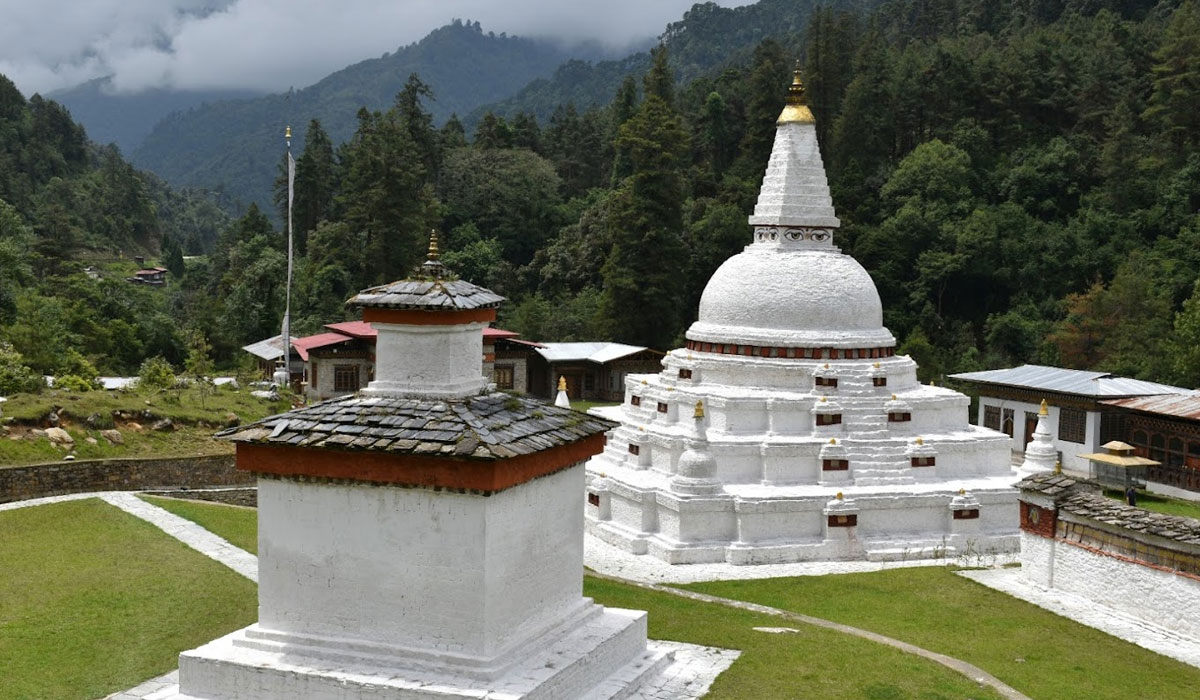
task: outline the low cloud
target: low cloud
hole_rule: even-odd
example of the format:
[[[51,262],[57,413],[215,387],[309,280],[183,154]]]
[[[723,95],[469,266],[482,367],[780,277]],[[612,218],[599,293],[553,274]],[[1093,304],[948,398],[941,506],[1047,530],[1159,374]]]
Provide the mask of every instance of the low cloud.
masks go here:
[[[202,89],[235,88],[276,91],[303,87],[342,67],[408,45],[456,17],[480,22],[484,30],[527,36],[554,36],[570,41],[597,40],[616,47],[657,34],[689,8],[693,0],[606,0],[597,4],[559,0],[342,0],[338,2],[257,0],[0,0],[0,68],[26,95],[72,86],[90,79],[111,75],[115,90],[135,93],[150,88]],[[745,4],[744,0],[723,0],[722,6]]]

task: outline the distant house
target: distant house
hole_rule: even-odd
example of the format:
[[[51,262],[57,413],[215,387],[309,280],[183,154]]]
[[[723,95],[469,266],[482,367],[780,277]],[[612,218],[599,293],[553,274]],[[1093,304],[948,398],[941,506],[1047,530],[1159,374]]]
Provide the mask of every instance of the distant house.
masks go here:
[[[1115,418],[1120,421],[1123,440],[1133,446],[1137,456],[1151,459],[1161,464],[1147,468],[1146,477],[1147,488],[1153,492],[1195,500],[1200,498],[1200,392],[1114,399],[1101,402],[1116,410]]]
[[[139,269],[132,277],[125,278],[127,282],[156,286],[160,286],[166,283],[166,276],[168,269],[161,267]]]
[[[1089,462],[1077,455],[1099,452],[1103,444],[1113,440],[1131,442],[1125,433],[1125,422],[1113,400],[1169,394],[1189,394],[1189,389],[1117,376],[1105,372],[1085,371],[1038,365],[1023,365],[1019,367],[953,374],[952,379],[971,385],[971,391],[979,396],[977,424],[1008,434],[1013,452],[1023,452],[1036,427],[1040,401],[1047,401],[1052,434],[1064,468],[1079,474],[1089,474]]]
[[[612,342],[597,341],[593,342],[546,342],[530,348],[527,392],[534,395],[549,398],[553,396],[560,376],[565,378],[569,398],[573,400],[620,401],[624,399],[624,379],[627,374],[654,373],[660,371],[664,353],[644,347]]]

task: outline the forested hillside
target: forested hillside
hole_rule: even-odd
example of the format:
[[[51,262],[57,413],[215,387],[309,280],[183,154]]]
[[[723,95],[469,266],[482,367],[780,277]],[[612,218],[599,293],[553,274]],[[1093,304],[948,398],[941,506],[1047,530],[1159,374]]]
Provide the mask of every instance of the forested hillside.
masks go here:
[[[24,354],[23,362],[40,373],[88,374],[89,361],[107,371],[134,371],[145,357],[161,354],[180,360],[184,345],[179,316],[172,316],[168,297],[159,291],[126,283],[118,273],[96,281],[83,274],[84,265],[112,266],[133,272],[133,255],[160,256],[176,274],[183,274],[183,248],[196,252],[211,246],[228,219],[216,203],[196,192],[174,192],[156,177],[134,170],[112,146],[98,147],[88,141],[84,131],[58,103],[35,96],[27,101],[7,78],[0,76],[0,395],[13,363],[9,342]]]
[[[454,113],[465,114],[481,104],[505,98],[533,79],[548,74],[567,58],[596,51],[596,47],[568,49],[548,40],[537,40],[484,33],[479,23],[457,21],[433,31],[419,42],[345,68],[304,89],[250,99],[218,101],[171,115],[158,123],[132,155],[133,163],[157,173],[176,186],[201,186],[235,193],[242,202],[270,202],[270,184],[282,145],[283,127],[290,123],[297,138],[303,138],[308,121],[318,118],[336,144],[347,140],[356,128],[355,114],[361,106],[371,110],[386,109],[410,75],[416,73],[438,93],[426,106],[439,124]]]
[[[610,102],[590,110],[559,104],[548,119],[485,114],[469,135],[456,118],[437,128],[428,84],[411,76],[386,110],[360,109],[350,139],[341,147],[319,121],[295,143],[297,259],[293,314],[296,333],[316,332],[322,323],[348,318],[342,302],[359,288],[402,277],[422,259],[429,229],[441,229],[445,262],[462,276],[508,296],[500,324],[538,340],[609,339],[670,349],[694,318],[701,289],[717,265],[751,240],[747,226],[795,59],[801,60],[842,227],[835,241],[868,267],[883,297],[886,322],[929,379],[949,372],[1032,361],[1111,371],[1190,386],[1200,385],[1200,20],[1196,2],[1034,2],[1018,5],[980,0],[905,0],[872,8],[816,8],[804,31],[764,38],[746,57],[685,82],[676,80],[668,47],[654,51],[643,74],[625,79]],[[167,291],[171,313],[212,345],[220,363],[233,362],[240,346],[278,333],[283,308],[284,238],[263,212],[256,207],[223,231],[211,257],[191,262],[181,284]],[[66,313],[71,342],[93,362],[115,362]],[[41,347],[13,331],[34,308],[28,305],[0,326],[25,351]],[[78,277],[58,282],[68,299],[101,304]],[[26,228],[53,219],[27,214]],[[156,353],[154,344],[143,339],[141,357]],[[286,183],[275,178],[277,208]]]

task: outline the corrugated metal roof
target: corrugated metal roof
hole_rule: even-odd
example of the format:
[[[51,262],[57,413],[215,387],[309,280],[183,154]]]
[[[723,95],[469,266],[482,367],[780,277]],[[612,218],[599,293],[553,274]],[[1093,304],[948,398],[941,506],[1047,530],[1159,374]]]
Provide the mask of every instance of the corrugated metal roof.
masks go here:
[[[1134,398],[1128,398],[1104,401],[1105,404],[1146,412],[1185,418],[1196,420],[1200,420],[1200,394],[1193,392],[1188,394],[1171,394]]]
[[[1012,386],[1094,397],[1115,397],[1189,393],[1187,389],[1158,383],[1116,376],[1106,372],[1086,371],[1036,365],[1024,365],[1020,367],[953,374],[951,378],[964,381]]]
[[[325,324],[324,327],[337,332],[357,338],[374,338],[378,335],[376,329],[369,323],[362,321],[350,321],[344,322]]]
[[[595,341],[593,342],[554,342],[544,343],[536,350],[549,362],[576,361],[589,361],[599,363],[604,363],[646,350],[646,347],[629,345],[620,343]]]
[[[283,356],[283,339],[281,334],[246,346],[244,345],[242,349],[265,360],[273,360]]]

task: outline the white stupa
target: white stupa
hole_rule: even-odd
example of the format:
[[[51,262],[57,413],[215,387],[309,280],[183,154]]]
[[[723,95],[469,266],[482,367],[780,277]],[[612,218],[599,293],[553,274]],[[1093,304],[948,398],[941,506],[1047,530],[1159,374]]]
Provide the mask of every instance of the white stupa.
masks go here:
[[[1023,462],[1017,469],[1018,476],[1023,479],[1038,473],[1050,472],[1054,471],[1058,458],[1058,453],[1054,443],[1054,438],[1049,428],[1047,401],[1042,400],[1036,426],[1031,441],[1026,445]]]
[[[698,320],[688,329],[686,346],[667,354],[661,374],[628,376],[623,407],[606,415],[620,420],[603,453],[589,461],[588,531],[634,554],[648,553],[672,563],[725,562],[751,564],[826,559],[889,559],[950,555],[964,551],[1016,551],[1019,546],[1016,493],[1007,436],[968,424],[969,398],[952,390],[919,384],[913,360],[895,354],[895,338],[882,324],[882,300],[864,267],[833,245],[838,226],[810,113],[798,71],[778,123],[775,142],[751,223],[753,242],[715,271],[701,298]]]

